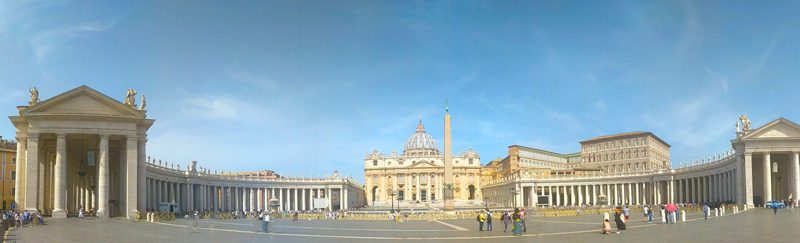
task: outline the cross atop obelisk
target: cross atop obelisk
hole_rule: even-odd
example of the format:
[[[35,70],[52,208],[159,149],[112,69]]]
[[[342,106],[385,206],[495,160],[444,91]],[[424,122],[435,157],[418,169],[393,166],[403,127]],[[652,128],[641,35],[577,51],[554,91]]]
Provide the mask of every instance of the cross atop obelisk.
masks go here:
[[[446,100],[446,112],[444,118],[444,185],[444,206],[445,210],[454,210],[454,191],[453,176],[452,153],[451,128],[450,121],[449,108]]]

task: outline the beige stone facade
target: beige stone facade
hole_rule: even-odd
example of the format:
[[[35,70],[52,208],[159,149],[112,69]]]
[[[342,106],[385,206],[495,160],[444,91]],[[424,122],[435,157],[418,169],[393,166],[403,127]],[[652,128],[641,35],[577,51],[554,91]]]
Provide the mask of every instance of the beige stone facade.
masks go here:
[[[405,207],[444,207],[443,201],[445,168],[445,158],[439,151],[434,140],[425,130],[421,120],[414,134],[407,140],[403,152],[399,155],[394,152],[388,155],[375,150],[364,157],[365,187],[368,205],[376,207],[391,207],[394,199],[395,206],[401,205]],[[454,200],[455,206],[482,206],[481,192],[481,168],[480,155],[475,151],[470,149],[460,154],[454,155],[452,159],[454,194]]]

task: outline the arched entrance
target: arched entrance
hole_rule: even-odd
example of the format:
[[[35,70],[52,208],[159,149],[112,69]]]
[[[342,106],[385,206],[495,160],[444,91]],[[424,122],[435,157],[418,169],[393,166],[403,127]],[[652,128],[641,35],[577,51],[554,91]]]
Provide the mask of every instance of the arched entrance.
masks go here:
[[[476,189],[474,185],[469,185],[468,188],[469,197],[467,198],[470,200],[474,200],[475,198],[475,189]]]
[[[372,199],[371,197],[371,202],[374,204],[375,201],[377,200],[378,188],[377,186],[374,186],[371,191]]]

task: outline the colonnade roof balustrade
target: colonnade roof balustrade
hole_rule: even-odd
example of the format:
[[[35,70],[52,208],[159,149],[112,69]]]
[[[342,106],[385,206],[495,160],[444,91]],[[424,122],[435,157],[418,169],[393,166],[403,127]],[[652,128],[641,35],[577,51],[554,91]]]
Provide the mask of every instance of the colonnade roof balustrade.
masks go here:
[[[263,178],[244,176],[221,174],[210,173],[199,171],[193,173],[186,170],[181,170],[178,168],[171,167],[149,162],[146,162],[148,169],[156,169],[173,175],[171,176],[182,177],[197,177],[211,179],[215,179],[246,182],[345,182],[355,187],[359,187],[352,177],[339,177],[338,175],[334,176],[318,177],[317,178],[311,177],[307,178],[303,177],[290,177],[268,178]]]

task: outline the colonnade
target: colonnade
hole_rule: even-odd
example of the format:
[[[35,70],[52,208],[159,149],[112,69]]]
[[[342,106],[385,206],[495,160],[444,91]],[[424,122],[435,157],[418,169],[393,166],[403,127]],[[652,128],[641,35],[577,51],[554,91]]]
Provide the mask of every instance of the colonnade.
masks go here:
[[[348,191],[340,188],[304,187],[271,187],[212,185],[201,183],[190,183],[149,178],[147,182],[148,201],[146,206],[150,210],[165,210],[160,208],[160,203],[173,203],[180,207],[180,211],[260,211],[270,209],[270,202],[277,202],[277,211],[303,211],[318,208],[326,209],[328,205],[334,205],[331,195],[340,195],[338,199],[342,209],[348,209]],[[314,199],[323,198],[328,200],[326,206],[314,205]]]

